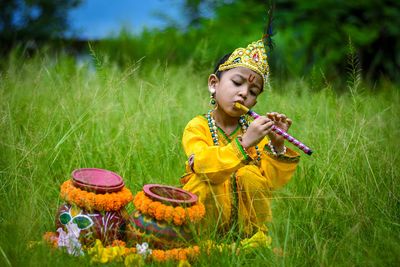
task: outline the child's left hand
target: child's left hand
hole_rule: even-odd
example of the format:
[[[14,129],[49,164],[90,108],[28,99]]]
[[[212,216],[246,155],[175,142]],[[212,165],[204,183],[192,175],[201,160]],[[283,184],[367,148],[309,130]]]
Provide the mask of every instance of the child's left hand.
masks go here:
[[[280,128],[286,132],[288,131],[292,123],[291,119],[287,118],[285,114],[281,114],[276,112],[272,112],[266,114],[268,118],[272,120],[274,123],[274,125]],[[284,147],[284,139],[282,136],[277,134],[272,131],[268,134],[269,139],[270,139],[272,144],[276,150],[277,151],[283,151]]]

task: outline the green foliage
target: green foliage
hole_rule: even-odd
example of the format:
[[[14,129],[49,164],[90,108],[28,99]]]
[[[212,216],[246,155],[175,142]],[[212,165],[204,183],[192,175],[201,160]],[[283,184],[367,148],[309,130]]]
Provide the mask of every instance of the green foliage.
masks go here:
[[[1,178],[0,195],[0,266],[68,266],[89,265],[89,258],[75,258],[32,241],[40,241],[43,232],[54,231],[54,217],[60,204],[59,188],[74,169],[84,167],[106,168],[120,174],[129,188],[135,193],[146,183],[159,183],[177,186],[186,160],[181,147],[181,135],[186,124],[192,117],[208,110],[207,75],[198,72],[192,62],[178,67],[155,62],[151,66],[134,63],[125,69],[120,68],[94,49],[97,64],[96,71],[86,65],[82,66],[64,55],[55,58],[40,54],[29,60],[21,60],[14,54],[10,56],[0,75],[0,174]],[[283,189],[275,192],[272,200],[274,219],[270,226],[273,238],[273,246],[283,249],[284,257],[275,256],[271,251],[255,250],[253,254],[214,253],[210,255],[203,254],[195,264],[199,266],[314,266],[396,266],[400,260],[399,255],[400,188],[398,180],[400,161],[397,145],[399,138],[399,90],[390,84],[382,84],[379,91],[358,87],[349,79],[351,88],[359,88],[349,93],[338,94],[316,73],[313,91],[305,81],[298,79],[282,84],[279,90],[268,91],[261,95],[256,108],[256,112],[281,111],[293,119],[292,134],[315,150],[311,157],[304,155],[292,181]],[[226,242],[225,237],[213,236],[217,242]]]
[[[397,71],[400,67],[400,2],[392,0],[343,1],[329,0],[308,1],[276,0],[275,19],[274,27],[276,33],[273,39],[276,45],[270,57],[272,79],[279,83],[293,77],[303,77],[312,82],[318,77],[324,77],[325,81],[341,91],[346,90],[346,82],[348,74],[348,39],[352,40],[353,56],[357,58],[361,77],[373,83],[377,78],[387,78],[398,82]],[[211,71],[220,57],[240,46],[246,46],[249,42],[262,38],[269,3],[262,0],[234,0],[226,1],[204,0],[186,0],[184,4],[184,12],[188,15],[189,26],[183,30],[174,24],[162,30],[144,30],[140,35],[134,35],[123,29],[118,37],[107,39],[91,44],[96,50],[107,56],[108,60],[116,62],[123,67],[140,60],[142,64],[149,65],[168,62],[168,64],[178,65],[193,62],[196,69]],[[62,2],[49,1],[22,1],[22,7],[17,5],[17,1],[6,1],[0,5],[0,42],[3,50],[16,41],[26,44],[26,40],[43,40],[60,36],[66,26],[66,11],[78,4],[78,0]],[[26,17],[17,24],[13,23],[12,17],[16,14],[21,14]],[[32,17],[32,10],[41,10],[39,17]],[[57,48],[68,46],[56,41],[52,46]]]
[[[281,75],[289,76],[309,75],[313,68],[321,69],[330,81],[345,76],[347,48],[347,39],[352,38],[355,52],[361,60],[360,64],[366,78],[375,79],[382,76],[398,80],[397,70],[400,66],[400,40],[400,2],[391,0],[379,1],[372,0],[364,1],[346,1],[328,0],[308,1],[276,0],[275,20],[277,50],[272,54],[272,70]],[[245,0],[228,1],[232,4],[224,4],[218,1],[205,0],[201,1],[185,1],[192,10],[198,9],[201,4],[214,8],[215,14],[214,24],[217,28],[222,40],[230,39],[237,44],[238,40],[245,39],[260,30],[269,4],[262,0],[243,1]],[[207,24],[203,24],[203,28],[211,30]]]
[[[0,52],[7,52],[16,45],[21,44],[27,45],[26,42],[30,41],[32,45],[37,45],[42,42],[51,40],[57,38],[61,38],[68,26],[67,19],[67,13],[70,9],[75,7],[79,4],[81,0],[64,0],[60,1],[48,0],[9,0],[0,2]]]
[[[366,1],[348,1],[322,0],[320,1],[277,1],[277,11],[276,15],[279,22],[277,26],[278,30],[283,36],[280,43],[283,51],[289,55],[285,60],[289,70],[295,74],[308,74],[311,68],[316,66],[324,71],[330,80],[341,76],[345,73],[346,66],[347,42],[350,37],[356,52],[361,60],[360,64],[366,78],[377,78],[382,76],[398,80],[396,73],[400,65],[400,19],[398,15],[400,11],[400,2],[391,0],[381,1],[370,0]]]
[[[135,61],[142,59],[141,63],[150,65],[159,62],[177,65],[192,62],[197,70],[205,70],[209,71],[214,68],[214,65],[220,57],[234,50],[238,45],[245,46],[256,39],[260,39],[262,35],[263,24],[257,23],[245,16],[232,16],[236,11],[237,7],[229,5],[230,9],[225,9],[221,11],[221,19],[217,20],[211,20],[203,19],[196,24],[196,27],[189,27],[185,32],[175,27],[170,27],[163,30],[144,30],[140,35],[136,36],[131,34],[126,30],[122,30],[117,38],[112,38],[100,41],[94,45],[97,50],[108,56],[110,60],[117,62],[121,66],[125,66],[130,64]],[[258,5],[259,14],[258,18],[262,18],[264,13],[262,5]],[[241,25],[240,29],[226,26],[236,24]],[[239,9],[244,9],[246,3],[238,3]]]
[[[338,1],[334,0],[308,1],[276,0],[276,4],[274,29],[276,33],[273,39],[276,45],[270,57],[270,62],[273,79],[280,81],[292,77],[306,76],[311,81],[316,72],[319,77],[322,73],[326,80],[337,88],[345,88],[348,65],[348,39],[352,40],[353,54],[359,61],[360,75],[369,81],[380,78],[398,79],[397,71],[400,67],[400,16],[400,2],[388,0],[382,1]],[[250,42],[261,38],[264,29],[268,5],[265,1],[257,0],[217,1],[206,0],[202,1],[186,1],[186,8],[190,23],[185,32],[173,26],[163,30],[144,31],[141,35],[134,36],[123,30],[119,37],[99,43],[97,49],[109,55],[110,59],[125,65],[144,57],[144,62],[151,64],[158,61],[173,64],[185,64],[192,60],[198,69],[211,71],[216,61],[222,56],[240,46],[245,46]],[[201,17],[201,10],[207,7],[215,12],[213,18]]]

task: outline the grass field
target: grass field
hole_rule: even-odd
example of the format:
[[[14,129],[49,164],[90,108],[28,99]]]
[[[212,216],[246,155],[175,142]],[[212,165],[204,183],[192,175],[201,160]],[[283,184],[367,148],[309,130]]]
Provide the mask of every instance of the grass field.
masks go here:
[[[185,157],[181,147],[181,135],[186,124],[192,117],[208,110],[207,73],[198,73],[192,65],[174,67],[163,64],[142,67],[138,64],[122,70],[108,63],[98,64],[98,72],[84,65],[78,67],[73,60],[63,57],[57,59],[40,56],[24,61],[12,56],[0,75],[0,201],[0,266],[68,266],[89,265],[89,259],[72,257],[58,251],[54,252],[43,245],[29,246],[31,241],[40,241],[43,232],[55,230],[54,222],[56,210],[62,202],[59,198],[59,188],[74,169],[85,167],[105,168],[119,173],[134,194],[146,183],[160,183],[179,186],[179,177],[183,174]],[[291,182],[284,188],[274,193],[273,207],[274,219],[270,226],[274,246],[282,248],[284,257],[276,256],[268,250],[256,250],[252,255],[233,255],[229,253],[200,257],[195,266],[400,266],[400,206],[399,157],[400,89],[390,84],[383,84],[377,88],[368,88],[362,84],[352,84],[346,93],[337,94],[326,84],[308,85],[300,79],[286,83],[280,88],[273,87],[261,95],[255,110],[259,113],[270,111],[280,111],[292,118],[294,122],[290,132],[316,151],[311,157],[303,154],[298,168]]]

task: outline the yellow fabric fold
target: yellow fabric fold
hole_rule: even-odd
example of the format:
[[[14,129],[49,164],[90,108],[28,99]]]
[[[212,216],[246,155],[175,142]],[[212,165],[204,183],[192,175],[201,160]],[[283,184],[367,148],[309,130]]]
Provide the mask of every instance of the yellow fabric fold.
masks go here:
[[[231,136],[227,136],[229,140],[218,132],[219,146],[214,146],[206,118],[202,116],[197,116],[188,123],[184,131],[182,141],[184,150],[188,158],[192,157],[191,161],[186,162],[186,173],[181,180],[185,184],[183,188],[197,195],[206,208],[206,216],[205,221],[212,226],[229,227],[232,209],[237,210],[239,225],[245,233],[250,235],[264,227],[264,223],[271,220],[271,210],[270,206],[271,190],[285,185],[291,178],[297,166],[299,154],[289,149],[285,155],[278,158],[271,155],[264,148],[269,141],[265,137],[258,145],[261,156],[261,162],[256,165],[255,160],[257,156],[255,148],[250,148],[245,151],[237,140],[238,136],[243,134],[242,130],[234,132]],[[238,207],[234,207],[232,199],[232,181],[237,183],[235,187],[238,191]],[[229,179],[234,175],[235,179]]]

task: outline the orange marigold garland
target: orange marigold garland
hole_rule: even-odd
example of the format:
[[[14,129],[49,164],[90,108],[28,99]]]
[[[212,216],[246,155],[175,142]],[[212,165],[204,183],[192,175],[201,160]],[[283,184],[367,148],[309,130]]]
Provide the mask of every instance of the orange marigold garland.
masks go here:
[[[191,259],[192,260],[200,254],[200,250],[199,246],[192,246],[194,247],[182,248],[178,248],[167,250],[153,250],[151,255],[152,259],[158,262],[162,262],[172,260],[178,261]]]
[[[91,257],[92,262],[96,262],[105,263],[116,261],[122,261],[123,257],[127,258],[131,255],[135,254],[139,256],[136,248],[127,248],[125,243],[121,241],[110,246],[104,247],[100,240],[96,240],[95,245],[91,248],[88,249],[88,253]],[[168,250],[159,250],[161,249],[152,250],[148,258],[157,262],[173,261],[188,260],[193,260],[200,255],[200,250],[199,246],[194,246],[192,247],[180,248],[176,248]]]
[[[199,222],[205,215],[205,208],[203,204],[199,202],[190,207],[183,208],[179,206],[175,207],[168,205],[166,205],[158,201],[153,201],[151,198],[147,197],[143,191],[139,191],[136,195],[133,202],[137,210],[138,210],[143,214],[148,215],[154,218],[159,221],[173,222],[175,225],[179,226],[188,223],[188,222],[195,223]]]
[[[60,194],[63,199],[70,204],[74,204],[80,207],[88,210],[111,211],[116,211],[120,209],[130,202],[133,198],[131,191],[128,188],[124,187],[118,192],[101,194],[97,194],[80,189],[74,186],[71,180],[66,180],[61,186],[61,190]]]

